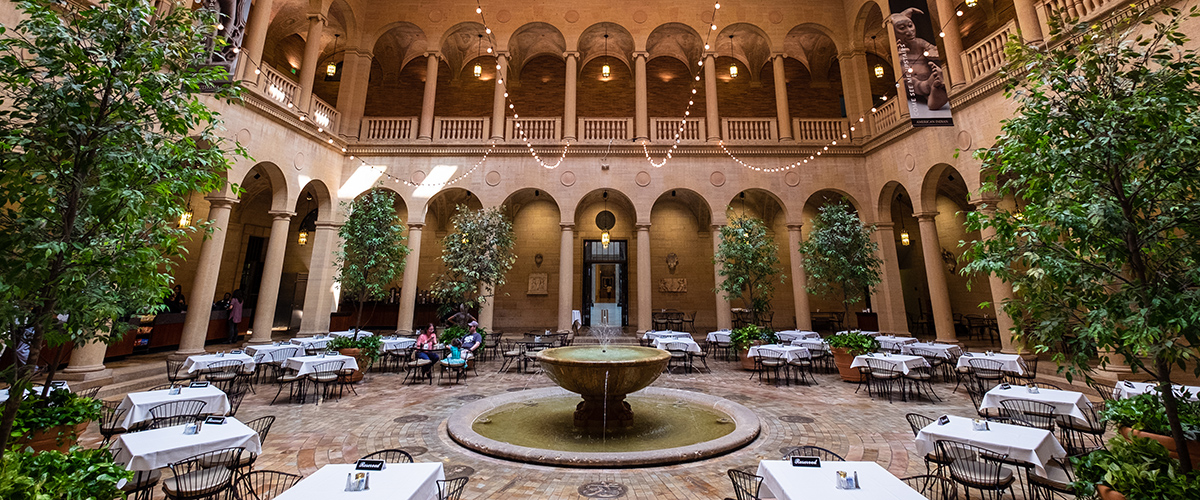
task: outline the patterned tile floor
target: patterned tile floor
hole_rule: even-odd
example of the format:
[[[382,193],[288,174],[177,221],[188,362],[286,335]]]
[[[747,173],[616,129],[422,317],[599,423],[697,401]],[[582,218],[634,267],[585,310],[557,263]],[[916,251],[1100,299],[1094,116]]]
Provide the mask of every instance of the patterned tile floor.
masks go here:
[[[372,451],[398,447],[410,451],[417,461],[442,461],[448,475],[470,475],[465,499],[545,498],[550,499],[604,498],[657,499],[721,498],[734,496],[726,469],[743,467],[753,472],[761,459],[778,459],[783,449],[801,445],[817,445],[841,454],[848,460],[874,460],[899,477],[925,473],[924,461],[913,449],[913,436],[905,419],[905,413],[974,415],[974,408],[964,391],[952,392],[953,384],[934,384],[942,403],[873,400],[863,391],[855,394],[856,385],[843,382],[834,374],[817,375],[818,386],[776,386],[752,380],[736,363],[713,360],[711,373],[663,374],[653,386],[696,391],[725,397],[751,408],[762,421],[761,435],[748,446],[720,457],[681,465],[626,469],[575,469],[521,464],[488,457],[459,447],[446,434],[445,419],[466,402],[504,392],[553,385],[543,374],[497,373],[498,361],[481,362],[478,371],[459,384],[404,385],[400,373],[370,373],[358,387],[358,394],[316,404],[269,403],[276,390],[273,384],[261,384],[248,396],[236,416],[244,421],[270,414],[277,417],[256,468],[309,475],[325,464],[350,462]],[[93,444],[100,438],[93,425],[83,444]]]

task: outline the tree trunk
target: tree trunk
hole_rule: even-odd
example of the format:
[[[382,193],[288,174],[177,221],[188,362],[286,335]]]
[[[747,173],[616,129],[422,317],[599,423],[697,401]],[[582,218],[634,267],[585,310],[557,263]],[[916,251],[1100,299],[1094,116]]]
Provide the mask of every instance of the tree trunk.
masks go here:
[[[50,364],[47,368],[47,373],[41,395],[43,397],[47,397],[51,389],[51,382],[57,371],[57,369],[62,360],[63,353],[63,349],[61,348],[56,351]],[[33,364],[36,366],[36,359]]]
[[[2,458],[9,445],[10,437],[14,424],[16,414],[21,402],[25,399],[25,391],[33,375],[33,369],[36,365],[36,360],[40,353],[44,333],[40,327],[35,326],[33,338],[29,339],[30,350],[28,359],[35,360],[33,364],[15,365],[14,383],[10,388],[10,395],[4,406],[3,417],[0,421],[0,458]],[[42,316],[34,315],[34,319]],[[19,337],[24,333],[18,333]]]
[[[1178,402],[1175,395],[1173,385],[1170,380],[1170,365],[1160,357],[1155,363],[1160,373],[1159,386],[1172,437],[1176,443],[1182,472],[1186,474],[1194,469],[1188,449],[1188,444],[1183,432],[1178,413]]]

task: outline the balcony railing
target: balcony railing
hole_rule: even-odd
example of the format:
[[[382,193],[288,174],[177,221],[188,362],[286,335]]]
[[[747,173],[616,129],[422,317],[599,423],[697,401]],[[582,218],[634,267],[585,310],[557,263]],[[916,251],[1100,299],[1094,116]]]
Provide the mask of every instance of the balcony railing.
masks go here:
[[[848,127],[846,119],[807,119],[796,118],[792,119],[793,127],[793,138],[798,143],[826,144],[832,141],[842,140],[842,135],[847,133]]]
[[[632,140],[633,118],[579,118],[580,141],[611,141]]]
[[[361,139],[365,141],[381,142],[386,141],[408,141],[414,139],[417,122],[417,117],[364,117],[361,130]]]
[[[490,138],[490,118],[484,117],[480,118],[436,117],[434,121],[434,134],[435,140],[444,141],[481,141]]]
[[[668,144],[674,144],[678,132],[681,144],[693,144],[704,143],[706,139],[705,132],[705,120],[701,118],[689,118],[682,120],[675,118],[650,118],[651,141],[655,143]],[[684,128],[680,131],[681,120]]]
[[[1015,19],[1010,21],[990,36],[963,52],[962,57],[963,66],[966,74],[967,83],[971,83],[996,71],[1003,66],[1006,61],[1004,47],[1010,36],[1017,35],[1017,27]]]
[[[263,94],[285,106],[295,100],[299,90],[299,85],[277,70],[265,63],[261,67],[261,73],[258,77],[258,87]]]
[[[729,141],[773,141],[778,139],[776,124],[776,120],[772,118],[722,118],[722,137]]]
[[[507,119],[506,139],[510,141],[519,141],[522,137],[522,130],[525,138],[532,142],[538,142],[542,143],[559,141],[561,136],[561,118],[551,117],[549,118],[533,118]]]
[[[898,99],[892,99],[877,107],[877,112],[871,114],[871,118],[874,132],[877,134],[887,131],[899,123],[901,118],[899,110]]]
[[[311,105],[310,118],[317,126],[329,131],[334,134],[338,133],[338,125],[340,121],[340,114],[336,109],[325,102],[315,95],[313,95]]]

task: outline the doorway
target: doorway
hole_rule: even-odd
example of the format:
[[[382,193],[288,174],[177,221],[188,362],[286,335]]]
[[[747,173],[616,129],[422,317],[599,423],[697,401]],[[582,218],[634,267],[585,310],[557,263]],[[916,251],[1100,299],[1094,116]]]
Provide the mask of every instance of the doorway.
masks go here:
[[[626,241],[611,241],[606,248],[600,240],[584,240],[583,283],[583,307],[582,316],[583,324],[589,326],[624,326],[628,324],[628,272],[626,246]]]

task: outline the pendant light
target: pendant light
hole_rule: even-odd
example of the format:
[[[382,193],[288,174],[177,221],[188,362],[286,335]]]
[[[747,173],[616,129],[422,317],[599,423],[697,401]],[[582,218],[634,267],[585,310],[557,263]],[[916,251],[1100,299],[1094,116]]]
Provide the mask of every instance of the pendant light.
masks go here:
[[[608,194],[605,190],[602,196],[604,200],[604,210],[597,214],[596,221],[597,227],[602,230],[601,239],[602,248],[607,249],[611,240],[610,231],[615,225],[615,215],[607,210],[607,202]]]
[[[738,67],[736,64],[736,58],[735,61],[730,67],[730,74],[731,78],[738,78]],[[734,50],[733,41],[734,35],[729,35],[730,40],[731,54],[731,58],[734,54]]]
[[[188,228],[193,220],[194,214],[193,210],[190,205],[190,193],[189,191],[186,210],[181,214],[178,223],[178,228]]]
[[[482,78],[482,67],[478,60],[479,57],[481,57],[482,44],[483,40],[483,35],[479,33],[479,44],[477,48],[477,58],[476,63],[473,68],[473,75],[477,78]]]
[[[882,64],[877,63],[873,68],[874,74],[876,78],[883,78],[885,73],[884,68]],[[875,42],[876,36],[871,36],[873,48],[878,52],[877,46]]]
[[[331,56],[331,59],[327,66],[326,70],[327,76],[332,77],[336,75],[337,69],[337,65],[332,59],[336,54],[338,43],[337,43],[340,37],[340,34],[335,34],[335,45],[333,53]]]
[[[605,64],[602,65],[602,69],[601,73],[603,78],[609,78],[611,74],[611,69],[605,60]],[[607,44],[609,36],[607,32],[607,26],[605,29],[605,34],[603,35],[604,41],[604,56],[606,60],[608,56],[607,53]],[[607,248],[607,243],[605,243],[605,248]]]

